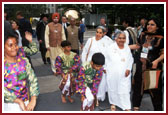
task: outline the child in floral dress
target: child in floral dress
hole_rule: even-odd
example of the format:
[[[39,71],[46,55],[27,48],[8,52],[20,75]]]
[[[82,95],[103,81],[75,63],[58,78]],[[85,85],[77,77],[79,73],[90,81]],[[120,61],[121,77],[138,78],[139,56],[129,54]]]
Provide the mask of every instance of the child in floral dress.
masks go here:
[[[103,66],[105,62],[105,58],[103,54],[99,53],[95,53],[92,57],[92,61],[90,62],[84,62],[80,68],[78,76],[76,82],[77,83],[76,88],[76,93],[81,95],[81,101],[82,103],[81,110],[85,111],[92,110],[90,111],[94,110],[94,103],[96,96],[96,95],[98,91],[98,87],[102,78],[104,68],[103,67]]]
[[[65,51],[58,56],[57,57],[55,63],[56,71],[56,75],[61,75],[62,77],[61,83],[60,83],[59,87],[62,92],[61,98],[63,103],[66,103],[66,96],[68,96],[68,99],[72,104],[74,100],[70,97],[75,93],[75,89],[76,83],[75,85],[76,73],[78,72],[80,63],[80,57],[75,53],[71,52],[71,43],[68,41],[63,41],[61,44],[61,45],[63,49]]]

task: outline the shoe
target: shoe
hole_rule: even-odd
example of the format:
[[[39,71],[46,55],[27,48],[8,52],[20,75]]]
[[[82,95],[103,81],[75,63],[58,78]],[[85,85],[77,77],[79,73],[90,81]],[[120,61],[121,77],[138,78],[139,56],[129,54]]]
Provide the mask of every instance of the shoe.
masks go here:
[[[111,105],[111,111],[116,111],[116,106],[115,105]]]
[[[47,64],[45,61],[44,64]]]

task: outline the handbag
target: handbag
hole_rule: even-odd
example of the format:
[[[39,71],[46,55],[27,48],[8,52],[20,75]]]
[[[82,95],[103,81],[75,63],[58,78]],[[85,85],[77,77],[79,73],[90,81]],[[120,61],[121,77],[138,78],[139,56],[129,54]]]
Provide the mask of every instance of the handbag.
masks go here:
[[[144,71],[144,90],[154,89],[158,88],[159,79],[161,71],[162,70],[148,70]]]

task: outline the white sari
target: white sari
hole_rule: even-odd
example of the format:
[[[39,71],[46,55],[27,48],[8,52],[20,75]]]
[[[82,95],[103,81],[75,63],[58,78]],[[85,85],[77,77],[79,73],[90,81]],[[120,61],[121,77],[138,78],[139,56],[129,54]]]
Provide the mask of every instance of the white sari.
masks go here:
[[[105,35],[104,37],[99,40],[95,40],[97,39],[95,37],[91,38],[88,39],[83,49],[82,55],[81,60],[82,58],[82,62],[89,61],[91,61],[91,59],[94,53],[98,53],[98,52],[102,53],[105,57],[105,65],[103,66],[106,70],[106,63],[109,63],[106,60],[107,51],[106,53],[108,46],[109,46],[114,43],[109,37]],[[97,99],[103,101],[105,100],[105,94],[107,90],[106,75],[107,74],[103,73],[102,79],[100,83],[98,88]],[[89,54],[87,59],[86,61],[86,56],[88,52],[89,48],[90,47],[90,48]],[[89,46],[91,45],[91,47]]]
[[[118,43],[115,43],[109,47],[107,58],[108,61],[107,66],[107,77],[108,95],[110,104],[113,104],[123,109],[123,110],[127,109],[131,109],[130,93],[131,89],[131,71],[133,62],[133,58],[130,49],[127,44],[125,44],[123,49],[120,49],[117,44]],[[126,70],[130,70],[130,73],[126,78],[125,74]]]

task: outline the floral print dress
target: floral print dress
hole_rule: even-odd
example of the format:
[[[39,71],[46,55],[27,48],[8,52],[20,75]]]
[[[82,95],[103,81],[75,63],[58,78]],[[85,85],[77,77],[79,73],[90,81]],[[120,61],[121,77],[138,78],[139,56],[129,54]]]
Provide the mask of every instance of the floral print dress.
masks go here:
[[[98,71],[94,70],[91,66],[90,62],[85,62],[80,68],[78,76],[76,82],[77,84],[76,89],[76,93],[80,94],[84,96],[85,96],[85,92],[87,86],[88,87],[91,89],[93,95],[96,95],[98,91],[98,87],[102,78],[102,76],[104,68],[102,68]]]
[[[8,63],[5,59],[4,62],[4,95],[4,99],[6,103],[13,103],[16,98],[23,99],[21,100],[25,101],[29,100],[29,96],[38,96],[39,94],[39,89],[38,85],[37,78],[35,75],[27,58],[23,57],[17,56],[17,62],[15,63]]]
[[[75,81],[76,77],[77,72],[78,74],[80,62],[80,58],[76,53],[70,52],[70,55],[65,55],[67,54],[63,53],[58,56],[57,57],[55,63],[56,73],[57,75],[61,75],[62,77],[61,83],[60,83],[59,87],[61,91],[63,90],[68,79],[68,74],[70,74],[70,82],[69,93],[70,91],[69,95],[73,95],[71,94],[75,93],[76,85]],[[68,72],[71,70],[72,70],[72,73]]]

